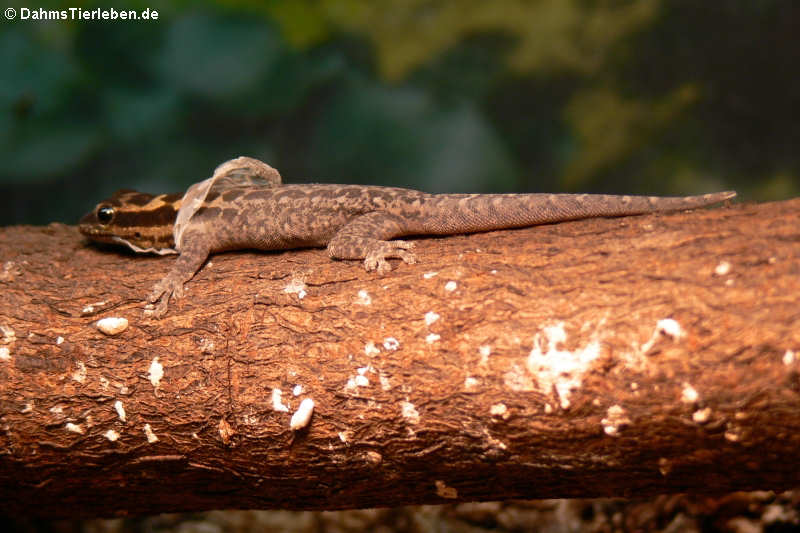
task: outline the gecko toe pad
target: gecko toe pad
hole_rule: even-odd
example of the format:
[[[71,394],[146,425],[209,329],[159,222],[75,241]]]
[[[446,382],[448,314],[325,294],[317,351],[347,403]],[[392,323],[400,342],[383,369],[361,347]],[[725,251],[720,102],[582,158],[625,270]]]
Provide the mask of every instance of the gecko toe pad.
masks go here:
[[[392,241],[377,241],[367,250],[364,262],[364,266],[367,271],[376,271],[380,274],[385,274],[393,269],[386,259],[393,258],[398,258],[409,264],[417,263],[413,252],[407,251],[414,247],[414,243],[400,240]]]

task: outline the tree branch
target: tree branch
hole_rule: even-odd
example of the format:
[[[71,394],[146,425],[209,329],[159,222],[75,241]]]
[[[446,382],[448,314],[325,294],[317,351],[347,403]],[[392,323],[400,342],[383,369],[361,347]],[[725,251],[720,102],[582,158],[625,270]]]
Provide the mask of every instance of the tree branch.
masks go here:
[[[368,274],[355,262],[331,262],[323,249],[276,253],[242,252],[216,255],[187,286],[187,295],[160,320],[142,317],[143,297],[168,270],[172,259],[137,256],[87,245],[72,226],[0,228],[0,335],[0,451],[0,511],[16,514],[76,517],[229,508],[333,509],[492,499],[645,495],[683,491],[777,490],[798,486],[800,311],[800,199],[784,202],[663,215],[579,221],[520,230],[418,240],[419,265],[400,265],[386,277]],[[313,414],[305,428],[290,430],[290,420],[304,397],[315,401]],[[125,317],[131,325],[119,335],[107,336],[94,326],[100,317]]]

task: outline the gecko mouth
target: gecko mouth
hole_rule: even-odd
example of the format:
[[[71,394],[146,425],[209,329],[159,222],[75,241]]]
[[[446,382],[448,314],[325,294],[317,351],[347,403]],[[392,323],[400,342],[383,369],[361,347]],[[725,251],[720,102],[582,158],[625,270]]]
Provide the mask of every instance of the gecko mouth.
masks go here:
[[[95,241],[102,242],[113,243],[112,236],[109,230],[86,223],[79,223],[78,229],[81,234]]]
[[[172,246],[172,240],[170,239],[166,242],[162,242],[158,239],[148,239],[139,232],[134,232],[130,240],[113,233],[111,228],[85,223],[79,224],[79,232],[92,241],[105,244],[109,244],[125,246],[138,253],[153,253],[161,255],[178,253]]]

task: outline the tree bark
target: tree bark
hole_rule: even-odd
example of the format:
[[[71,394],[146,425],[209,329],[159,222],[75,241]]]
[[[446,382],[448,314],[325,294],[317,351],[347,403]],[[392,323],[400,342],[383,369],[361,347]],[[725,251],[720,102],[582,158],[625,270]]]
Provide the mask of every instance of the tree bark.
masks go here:
[[[780,490],[798,486],[800,431],[800,199],[788,201],[663,215],[587,220],[510,231],[417,240],[418,265],[401,265],[384,277],[368,273],[356,262],[331,262],[324,250],[216,254],[186,287],[186,294],[160,321],[143,315],[143,298],[170,267],[172,260],[89,246],[71,226],[0,228],[0,512],[51,517],[105,516],[229,508],[272,509],[344,509],[477,500],[646,495],[687,491]],[[103,317],[126,317],[130,326],[117,335],[102,334],[95,325]],[[316,404],[307,425],[292,430],[291,418],[306,397]]]

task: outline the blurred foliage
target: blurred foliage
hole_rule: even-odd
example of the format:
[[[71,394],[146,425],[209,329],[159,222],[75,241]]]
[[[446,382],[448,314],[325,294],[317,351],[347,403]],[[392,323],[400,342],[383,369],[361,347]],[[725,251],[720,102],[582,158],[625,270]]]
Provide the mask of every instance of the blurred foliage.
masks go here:
[[[153,192],[178,191],[207,176],[222,160],[242,154],[262,158],[277,167],[288,182],[327,181],[407,186],[432,191],[560,191],[685,194],[735,187],[746,197],[762,199],[794,196],[800,189],[800,125],[793,113],[800,102],[800,47],[793,45],[800,6],[787,0],[732,0],[727,2],[587,0],[382,0],[222,0],[218,2],[43,2],[42,9],[92,8],[157,9],[158,21],[75,21],[4,20],[0,32],[0,159],[0,224],[73,222],[102,198],[123,186]]]
[[[366,36],[375,47],[380,73],[389,80],[399,80],[432,58],[455,46],[465,38],[475,34],[494,32],[512,36],[516,44],[504,62],[510,67],[523,72],[537,70],[575,70],[589,75],[602,68],[606,53],[620,38],[646,23],[653,17],[659,2],[588,2],[581,0],[509,0],[490,2],[479,0],[385,0],[378,2],[351,0],[303,0],[298,2],[271,2],[265,9],[280,22],[288,40],[296,45],[307,46],[322,41],[341,28]]]

